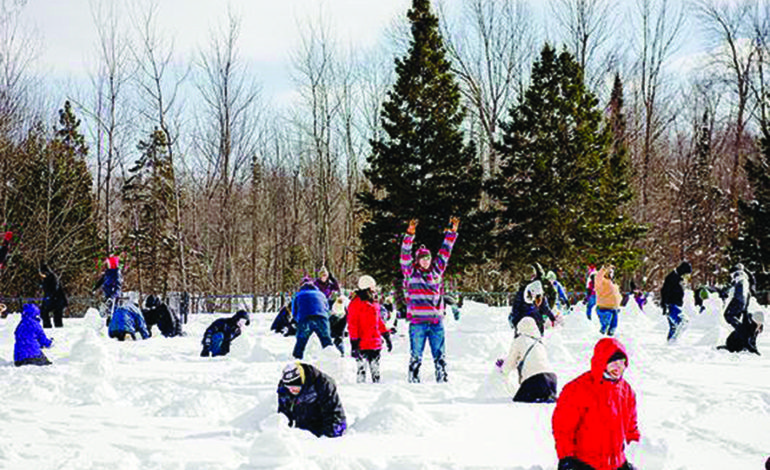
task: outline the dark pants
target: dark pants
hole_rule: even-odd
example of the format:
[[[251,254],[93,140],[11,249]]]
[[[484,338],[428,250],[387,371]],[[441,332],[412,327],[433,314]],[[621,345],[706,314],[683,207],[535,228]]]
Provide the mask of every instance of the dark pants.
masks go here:
[[[372,381],[374,383],[378,383],[380,380],[380,364],[381,350],[360,350],[357,359],[356,357],[357,369],[357,383],[364,383],[366,380],[366,365],[368,364]]]
[[[42,307],[41,312],[42,323],[44,328],[50,328],[52,327],[50,315],[48,314],[53,313],[53,323],[55,327],[63,327],[63,322],[62,320],[64,307],[58,305],[43,303]]]
[[[19,361],[15,361],[14,364],[18,367],[26,365],[30,365],[43,366],[52,364],[45,355],[41,352],[40,356],[29,358]]]
[[[519,389],[513,399],[516,402],[539,403],[552,403],[556,401],[557,378],[555,374],[551,373],[541,373],[530,377],[522,383]]]
[[[332,340],[330,334],[329,320],[326,317],[316,316],[303,319],[298,325],[298,329],[296,335],[296,342],[293,352],[293,356],[298,359],[302,359],[304,355],[304,351],[311,334],[315,332],[319,338],[323,348],[332,345]]]

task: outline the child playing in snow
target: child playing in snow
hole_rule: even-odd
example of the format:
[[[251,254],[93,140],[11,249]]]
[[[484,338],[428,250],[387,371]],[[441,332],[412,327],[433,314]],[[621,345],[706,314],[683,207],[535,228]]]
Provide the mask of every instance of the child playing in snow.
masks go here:
[[[100,316],[109,318],[117,306],[121,295],[123,279],[120,267],[120,258],[117,256],[109,256],[106,260],[107,268],[102,275],[97,281],[93,288],[92,295],[101,287],[104,297],[104,301],[100,308]]]
[[[356,293],[348,308],[348,328],[351,344],[351,353],[357,363],[357,383],[365,382],[367,363],[369,368],[372,382],[376,383],[380,381],[380,370],[379,366],[383,339],[385,340],[389,353],[392,349],[392,345],[389,332],[380,313],[380,306],[376,299],[377,286],[375,281],[371,276],[365,275],[359,278],[358,285],[359,289]]]
[[[542,341],[542,336],[534,319],[530,317],[523,317],[517,325],[517,331],[507,358],[498,360],[496,364],[507,382],[512,371],[517,368],[519,388],[512,400],[516,402],[541,403],[553,403],[556,399],[557,379],[550,366],[545,345]]]
[[[25,304],[22,309],[22,318],[15,331],[14,359],[14,363],[17,367],[25,365],[50,365],[51,363],[43,353],[41,348],[50,348],[52,344],[52,340],[47,337],[41,325],[40,310],[35,304]]]

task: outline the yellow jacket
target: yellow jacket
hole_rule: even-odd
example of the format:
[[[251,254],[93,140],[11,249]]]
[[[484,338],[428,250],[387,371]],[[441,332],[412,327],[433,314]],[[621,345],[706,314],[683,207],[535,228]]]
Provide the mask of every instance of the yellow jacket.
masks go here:
[[[596,304],[597,308],[610,309],[616,309],[620,308],[622,297],[618,287],[607,275],[607,271],[605,267],[602,267],[598,272],[596,276],[595,286],[596,288]]]

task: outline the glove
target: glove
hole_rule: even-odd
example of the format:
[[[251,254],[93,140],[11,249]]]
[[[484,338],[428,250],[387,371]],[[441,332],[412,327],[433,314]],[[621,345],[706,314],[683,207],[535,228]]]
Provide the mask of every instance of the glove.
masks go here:
[[[388,353],[392,351],[392,342],[390,337],[390,333],[386,332],[382,335],[386,343]]]
[[[351,340],[351,357],[358,359],[360,356],[360,340]]]
[[[460,219],[456,216],[452,216],[451,218],[450,216],[451,231],[453,232],[457,232],[458,230]]]
[[[418,223],[418,219],[411,219],[407,228],[407,234],[412,235],[414,235],[416,231],[416,227]]]
[[[504,363],[504,359],[500,358],[498,359],[497,359],[495,363],[496,367],[500,369],[503,367]]]

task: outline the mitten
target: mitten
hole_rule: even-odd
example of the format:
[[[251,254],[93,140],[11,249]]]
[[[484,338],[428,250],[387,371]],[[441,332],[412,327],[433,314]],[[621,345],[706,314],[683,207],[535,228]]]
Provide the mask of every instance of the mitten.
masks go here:
[[[500,358],[496,360],[495,364],[497,368],[502,368],[504,364],[504,359]]]
[[[392,351],[392,342],[390,336],[390,335],[388,332],[384,332],[382,336],[386,343],[388,353]]]
[[[409,220],[409,224],[407,228],[407,234],[412,235],[414,235],[416,231],[416,227],[418,222],[416,219]]]

